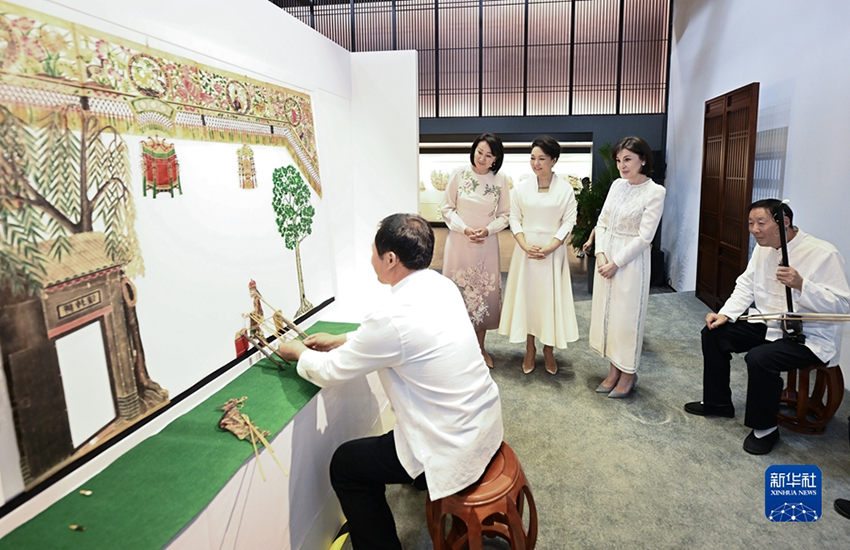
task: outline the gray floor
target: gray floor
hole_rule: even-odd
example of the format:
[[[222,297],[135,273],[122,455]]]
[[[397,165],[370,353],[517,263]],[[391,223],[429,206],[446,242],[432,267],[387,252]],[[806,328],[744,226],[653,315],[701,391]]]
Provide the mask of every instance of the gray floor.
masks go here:
[[[581,338],[567,350],[555,352],[561,369],[554,377],[545,372],[540,355],[536,370],[526,376],[520,370],[523,348],[490,331],[486,343],[496,364],[492,374],[501,391],[506,441],[514,448],[529,479],[539,514],[538,549],[597,548],[727,549],[732,548],[850,548],[850,522],[831,509],[834,498],[850,498],[850,453],[847,418],[850,413],[850,398],[845,400],[824,436],[799,435],[781,428],[781,440],[770,455],[752,457],[740,448],[749,430],[742,425],[747,376],[742,358],[735,358],[732,376],[733,398],[738,414],[734,419],[701,418],[683,413],[683,403],[701,398],[701,362],[699,334],[707,308],[690,293],[669,293],[650,296],[646,336],[636,391],[627,400],[613,400],[593,392],[607,371],[606,363],[587,347],[590,301],[576,302]],[[814,464],[823,471],[823,518],[812,524],[773,524],[765,518],[765,469],[774,464]],[[431,549],[424,514],[424,495],[408,487],[390,487],[387,494],[396,517],[399,535],[406,550]],[[487,540],[484,548],[506,548],[500,540]]]

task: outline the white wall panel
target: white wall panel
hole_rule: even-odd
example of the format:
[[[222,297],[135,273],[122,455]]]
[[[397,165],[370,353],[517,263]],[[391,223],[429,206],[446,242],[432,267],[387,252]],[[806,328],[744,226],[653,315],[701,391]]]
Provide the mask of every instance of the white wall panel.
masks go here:
[[[356,268],[354,276],[342,281],[340,293],[355,311],[369,311],[371,302],[387,290],[378,286],[370,263],[371,247],[378,222],[388,215],[398,212],[418,213],[418,74],[417,53],[413,50],[390,52],[363,52],[352,54],[351,149],[353,168],[350,173],[351,201],[345,207],[354,239],[352,243]]]

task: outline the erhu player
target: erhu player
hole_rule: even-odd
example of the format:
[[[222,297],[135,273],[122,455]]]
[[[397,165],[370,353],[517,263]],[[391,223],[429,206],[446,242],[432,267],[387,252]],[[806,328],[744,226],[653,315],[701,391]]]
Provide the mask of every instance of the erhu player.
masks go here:
[[[833,364],[838,360],[842,334],[842,322],[797,322],[788,326],[781,321],[747,320],[739,319],[754,302],[756,314],[781,314],[793,311],[803,317],[808,313],[850,314],[850,289],[847,282],[843,257],[832,244],[807,234],[793,225],[793,213],[789,206],[776,199],[766,199],[752,203],[749,212],[749,231],[758,242],[745,271],[738,277],[734,291],[718,313],[708,313],[702,334],[703,366],[703,400],[685,404],[685,412],[703,416],[735,417],[730,386],[730,362],[732,353],[747,352],[748,386],[744,424],[752,430],[743,443],[744,451],[753,454],[768,454],[779,439],[777,421],[783,384],[781,372],[800,369],[819,364]],[[787,265],[782,265],[782,232],[777,220],[782,220],[787,237]],[[786,303],[786,287],[791,299]]]

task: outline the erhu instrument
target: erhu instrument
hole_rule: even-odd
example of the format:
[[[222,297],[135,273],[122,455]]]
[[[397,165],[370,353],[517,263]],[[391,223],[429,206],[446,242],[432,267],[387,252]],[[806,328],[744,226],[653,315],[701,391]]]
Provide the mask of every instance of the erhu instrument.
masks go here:
[[[792,289],[786,285],[785,290],[786,296],[787,314],[783,316],[781,323],[781,327],[784,337],[801,344],[805,344],[805,336],[802,332],[802,320],[800,316],[794,314],[792,295]],[[782,258],[780,265],[786,267],[790,267],[788,253],[785,220],[785,212],[784,205],[788,203],[787,199],[781,203],[778,213],[774,214],[774,218],[779,226],[780,245]]]

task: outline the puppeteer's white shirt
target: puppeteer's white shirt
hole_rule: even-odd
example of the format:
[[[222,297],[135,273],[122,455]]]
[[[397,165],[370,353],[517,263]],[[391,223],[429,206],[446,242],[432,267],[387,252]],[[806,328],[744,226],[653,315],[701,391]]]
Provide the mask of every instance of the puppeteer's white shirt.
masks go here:
[[[339,384],[374,371],[378,374],[396,416],[394,435],[399,460],[409,475],[414,478],[425,471],[430,496],[434,500],[456,493],[478,480],[502,443],[503,431],[499,391],[484,362],[460,292],[451,280],[431,270],[418,270],[410,274],[392,287],[392,296],[386,305],[366,318],[356,332],[349,333],[346,343],[331,352],[304,351],[296,367],[300,376],[321,387]]]
[[[798,271],[803,278],[802,292],[792,288],[792,301],[795,312],[850,314],[850,291],[845,274],[844,259],[832,244],[799,231],[788,243],[789,265]],[[757,245],[745,271],[737,279],[734,291],[719,312],[734,322],[754,303],[758,313],[779,313],[787,311],[785,286],[777,280],[775,273],[781,261],[781,250]],[[805,345],[824,363],[833,364],[838,358],[842,335],[842,322],[809,322],[803,321],[803,333],[806,337]],[[779,321],[767,322],[766,340],[772,341],[783,337]]]

